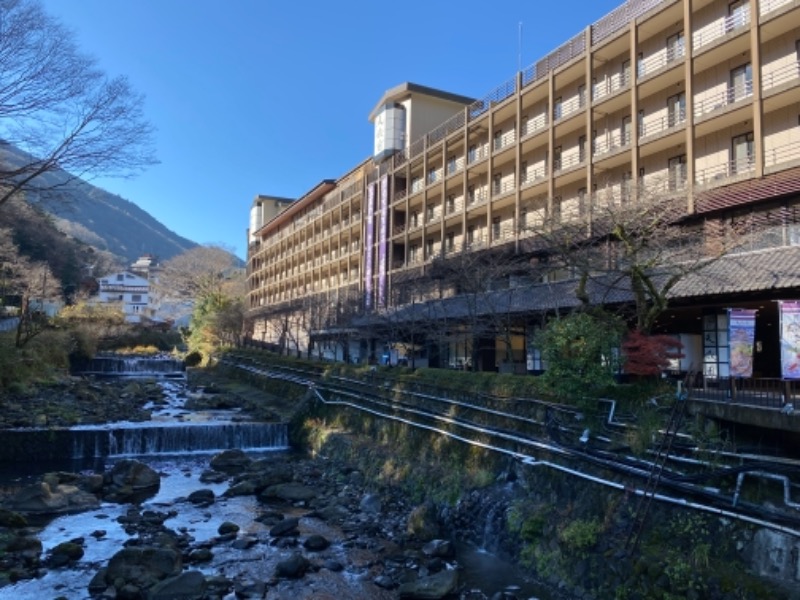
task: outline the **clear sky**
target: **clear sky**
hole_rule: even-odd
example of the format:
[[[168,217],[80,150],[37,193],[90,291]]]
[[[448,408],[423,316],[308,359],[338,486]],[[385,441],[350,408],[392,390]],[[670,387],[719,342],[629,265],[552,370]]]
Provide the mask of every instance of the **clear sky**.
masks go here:
[[[109,75],[127,75],[135,89],[146,96],[145,113],[156,128],[156,150],[160,163],[132,180],[96,180],[92,183],[135,203],[177,233],[196,242],[224,244],[244,258],[250,204],[257,193],[297,198],[325,179],[337,179],[371,154],[373,142],[369,113],[386,90],[407,81],[479,99],[558,46],[621,4],[623,0],[449,0],[407,0],[397,3],[337,0],[43,0],[45,8],[75,32],[81,50],[95,57]]]

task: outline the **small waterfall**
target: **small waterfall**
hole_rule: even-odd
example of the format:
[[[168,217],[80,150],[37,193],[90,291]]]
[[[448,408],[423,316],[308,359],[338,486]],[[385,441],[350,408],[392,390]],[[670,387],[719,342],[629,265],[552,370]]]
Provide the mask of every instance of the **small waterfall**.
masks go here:
[[[100,356],[92,359],[86,364],[80,367],[78,371],[80,374],[111,377],[139,376],[184,377],[185,366],[183,362],[170,357],[140,357],[118,356]]]
[[[73,458],[78,459],[105,457],[159,455],[218,452],[226,449],[259,450],[275,450],[288,448],[288,432],[286,423],[216,423],[212,424],[130,427],[110,429],[86,429],[78,431],[73,443]]]

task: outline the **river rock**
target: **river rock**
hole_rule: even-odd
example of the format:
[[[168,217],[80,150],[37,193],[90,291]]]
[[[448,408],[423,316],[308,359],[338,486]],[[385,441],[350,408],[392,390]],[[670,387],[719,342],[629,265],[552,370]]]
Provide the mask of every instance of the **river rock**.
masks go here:
[[[310,551],[315,552],[322,551],[326,549],[330,546],[330,542],[322,535],[315,534],[308,537],[303,543],[304,548]]]
[[[0,508],[0,527],[12,528],[16,529],[26,527],[28,523],[27,519],[22,514]]]
[[[119,583],[130,584],[142,589],[147,589],[159,581],[176,576],[181,572],[182,566],[181,553],[171,549],[152,547],[128,547],[119,551],[110,559],[105,574],[105,582],[116,587]],[[117,587],[118,592],[122,589]]]
[[[276,576],[281,577],[295,579],[302,578],[310,566],[309,562],[301,553],[293,553],[289,558],[279,561],[276,565]]]
[[[188,571],[156,583],[150,590],[147,596],[148,600],[200,600],[204,598],[207,586],[206,580],[203,574],[198,571]]]
[[[296,536],[299,535],[298,527],[299,523],[299,519],[295,518],[287,518],[277,523],[270,529],[269,534],[274,537]]]
[[[160,486],[160,476],[154,469],[139,461],[131,459],[126,459],[115,463],[110,472],[105,475],[106,490],[105,500],[121,503],[135,501],[145,495],[157,492]]]
[[[427,502],[413,509],[408,519],[407,532],[422,541],[430,541],[440,537],[440,525],[437,517],[435,505],[431,502]]]
[[[54,489],[46,482],[42,481],[22,488],[6,502],[6,508],[12,511],[25,514],[59,514],[82,511],[98,507],[100,503],[97,497],[73,485],[57,485]]]
[[[191,492],[187,498],[190,503],[197,505],[202,505],[207,506],[213,504],[215,500],[215,495],[213,490],[209,489],[201,489]]]
[[[60,543],[51,550],[47,562],[50,567],[61,567],[76,562],[84,556],[83,539],[77,539],[67,542]]]
[[[210,464],[211,468],[215,470],[227,473],[238,473],[246,469],[252,461],[245,452],[239,449],[228,449],[216,455],[211,459]]]
[[[398,589],[399,597],[420,600],[438,600],[447,596],[455,591],[458,584],[458,578],[457,571],[453,570],[447,570],[425,577],[421,577],[413,581],[404,583]]]
[[[229,521],[224,521],[218,528],[218,533],[223,536],[232,534],[235,535],[240,529],[239,525]]]
[[[278,499],[292,503],[309,501],[317,496],[317,492],[313,489],[301,483],[283,483],[267,487],[259,496],[259,500],[267,500]]]

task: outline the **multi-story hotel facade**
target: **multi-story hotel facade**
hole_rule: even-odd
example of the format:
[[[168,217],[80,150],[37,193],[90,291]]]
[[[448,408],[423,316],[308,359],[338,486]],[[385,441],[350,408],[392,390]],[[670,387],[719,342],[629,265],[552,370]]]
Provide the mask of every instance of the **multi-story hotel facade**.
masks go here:
[[[384,352],[377,318],[367,319],[413,300],[400,290],[410,282],[420,282],[441,261],[471,253],[498,251],[522,255],[539,219],[582,210],[588,201],[626,202],[634,185],[684,198],[686,215],[705,226],[745,221],[762,232],[751,245],[750,273],[720,285],[676,295],[673,332],[687,335],[687,355],[710,376],[727,375],[726,307],[750,306],[759,310],[764,366],[778,353],[776,300],[793,298],[800,292],[793,265],[800,265],[796,249],[800,241],[800,0],[630,0],[479,100],[407,83],[386,92],[369,116],[375,125],[374,155],[337,180],[325,180],[268,221],[251,217],[248,254],[249,316],[253,339],[303,351],[311,344],[335,346],[334,355],[360,361]],[[536,305],[533,291],[523,308],[513,343],[515,360],[537,369],[526,326],[534,314],[554,307]],[[462,364],[470,358],[454,334],[431,362],[444,366]],[[439,285],[428,296],[456,296],[460,290]],[[357,331],[358,315],[372,330]],[[774,264],[782,265],[781,273],[765,276]],[[482,368],[494,368],[494,359],[486,358]],[[774,376],[767,365],[760,371]]]

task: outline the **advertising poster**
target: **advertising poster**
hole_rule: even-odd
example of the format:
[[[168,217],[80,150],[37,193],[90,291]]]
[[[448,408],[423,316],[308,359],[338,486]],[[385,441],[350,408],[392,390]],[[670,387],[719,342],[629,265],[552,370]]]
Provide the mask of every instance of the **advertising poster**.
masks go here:
[[[787,379],[800,379],[800,301],[782,301],[779,303],[780,309],[780,335],[782,378]]]
[[[730,377],[747,378],[752,377],[753,371],[753,358],[755,335],[755,323],[756,311],[743,309],[729,309],[730,367]]]

